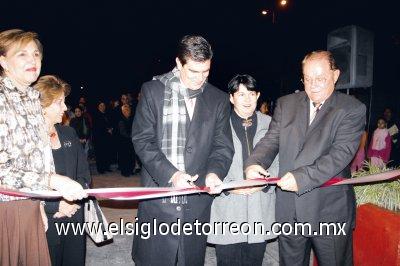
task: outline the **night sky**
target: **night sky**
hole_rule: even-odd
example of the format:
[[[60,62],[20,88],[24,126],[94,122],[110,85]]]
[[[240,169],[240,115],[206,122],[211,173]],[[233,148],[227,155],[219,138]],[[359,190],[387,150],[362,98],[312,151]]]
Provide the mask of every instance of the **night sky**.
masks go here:
[[[153,76],[171,70],[174,65],[177,41],[185,34],[201,34],[213,45],[214,57],[209,81],[225,91],[228,80],[238,73],[246,73],[255,77],[263,91],[263,97],[273,99],[302,88],[300,72],[300,63],[305,54],[315,49],[326,49],[327,34],[331,31],[349,25],[358,25],[375,33],[373,105],[379,111],[386,104],[398,111],[400,76],[400,36],[399,1],[376,1],[334,0],[330,1],[300,0],[288,0],[288,6],[282,9],[278,7],[277,2],[265,0],[229,1],[218,0],[188,1],[167,0],[127,1],[7,1],[3,0],[1,5],[0,30],[20,28],[37,32],[44,46],[44,57],[42,74],[56,74],[71,84],[74,89],[69,101],[74,101],[82,93],[93,99],[116,97],[122,92],[137,92],[142,84]],[[271,16],[261,16],[262,8],[274,8],[276,21],[273,25]],[[367,93],[365,89],[360,89],[359,94]]]

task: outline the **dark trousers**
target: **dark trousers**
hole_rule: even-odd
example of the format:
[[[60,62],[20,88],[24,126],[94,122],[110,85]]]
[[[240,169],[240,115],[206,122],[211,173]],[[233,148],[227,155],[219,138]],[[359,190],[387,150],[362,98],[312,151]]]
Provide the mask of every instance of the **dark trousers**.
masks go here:
[[[266,247],[266,242],[261,243],[256,243],[252,244],[246,243],[240,243],[224,245],[215,245],[216,254],[217,258],[217,266],[242,266],[246,265],[253,266],[262,265],[263,260]]]
[[[346,232],[346,236],[325,236],[307,237],[299,235],[290,235],[286,236],[282,235],[279,236],[279,255],[280,265],[295,266],[297,265],[302,266],[309,266],[311,247],[312,247],[318,261],[319,266],[349,266],[353,265],[352,238],[352,231],[349,232]]]
[[[129,176],[133,174],[135,163],[135,157],[133,145],[131,141],[120,141],[118,153],[118,158],[119,168],[123,176]]]
[[[110,157],[110,153],[108,147],[109,143],[105,140],[103,140],[104,142],[97,141],[94,143],[95,147],[96,165],[98,173],[102,174],[110,170],[110,161],[111,163]]]
[[[77,222],[72,221],[67,218],[63,219],[64,218],[59,219],[49,218],[49,228],[47,232],[48,246],[52,264],[52,266],[85,266],[86,244],[86,235],[74,235],[73,230],[69,230],[67,235],[62,234],[58,235],[55,224],[57,221],[59,224],[64,223],[66,226],[68,222],[72,222],[77,223]]]

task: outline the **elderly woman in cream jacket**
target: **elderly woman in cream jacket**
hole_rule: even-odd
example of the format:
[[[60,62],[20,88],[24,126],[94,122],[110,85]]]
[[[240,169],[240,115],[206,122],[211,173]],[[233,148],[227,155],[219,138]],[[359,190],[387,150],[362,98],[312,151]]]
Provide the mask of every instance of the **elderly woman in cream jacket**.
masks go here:
[[[216,197],[212,205],[210,221],[214,232],[208,236],[208,242],[215,245],[218,265],[262,265],[267,240],[275,238],[273,234],[267,234],[275,220],[275,186],[260,187],[239,189],[224,192]],[[230,118],[235,152],[230,170],[225,178],[224,183],[245,179],[243,171],[243,165],[257,143],[267,132],[271,117],[255,111],[260,93],[256,85],[256,81],[250,75],[236,75],[229,83],[230,100],[234,107]],[[276,176],[278,172],[277,157],[269,170],[270,176]],[[230,231],[230,227],[234,229]]]

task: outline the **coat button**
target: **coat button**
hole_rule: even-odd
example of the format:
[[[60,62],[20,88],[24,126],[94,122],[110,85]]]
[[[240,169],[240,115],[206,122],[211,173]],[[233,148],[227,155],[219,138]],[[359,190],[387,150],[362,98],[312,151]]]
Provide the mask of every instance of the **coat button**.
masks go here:
[[[192,148],[191,147],[187,147],[186,150],[189,154],[190,153],[192,152]]]
[[[181,206],[177,206],[176,209],[177,211],[181,211]]]

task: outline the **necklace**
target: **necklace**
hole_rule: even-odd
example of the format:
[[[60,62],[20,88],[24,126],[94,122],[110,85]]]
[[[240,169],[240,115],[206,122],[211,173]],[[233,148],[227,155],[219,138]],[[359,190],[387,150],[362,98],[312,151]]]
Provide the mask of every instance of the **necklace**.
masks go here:
[[[243,119],[242,122],[242,126],[245,127],[250,127],[252,124],[252,118],[246,118],[248,119]]]

